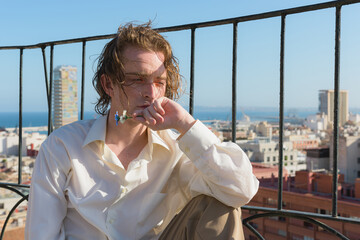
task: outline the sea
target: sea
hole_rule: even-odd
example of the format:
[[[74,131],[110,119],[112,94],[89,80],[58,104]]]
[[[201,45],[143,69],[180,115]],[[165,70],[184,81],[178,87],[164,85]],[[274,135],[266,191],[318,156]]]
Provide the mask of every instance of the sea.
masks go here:
[[[249,117],[252,122],[258,121],[279,122],[279,111],[274,108],[250,108],[243,110],[238,110],[236,118],[238,120],[242,120],[245,115]],[[194,118],[204,121],[216,120],[231,121],[232,117],[231,108],[203,107],[195,108],[194,113]],[[23,112],[22,117],[22,121],[23,127],[32,127],[47,126],[48,120],[48,112]],[[293,121],[300,122],[306,119],[307,116],[311,115],[316,114],[317,110],[315,109],[290,109],[284,111],[284,121],[286,122],[291,120]],[[19,112],[0,112],[0,128],[15,128],[19,126]],[[91,119],[99,117],[95,112],[89,112],[84,112],[84,119]]]

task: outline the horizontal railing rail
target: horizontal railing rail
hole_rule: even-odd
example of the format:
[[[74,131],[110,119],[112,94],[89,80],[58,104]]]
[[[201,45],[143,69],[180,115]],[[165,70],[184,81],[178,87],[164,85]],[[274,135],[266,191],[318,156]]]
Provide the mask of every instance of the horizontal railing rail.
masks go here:
[[[244,225],[260,239],[264,239],[258,231],[248,223],[254,219],[272,216],[281,216],[301,219],[316,224],[341,239],[348,239],[345,235],[321,222],[316,219],[323,219],[351,223],[356,224],[360,224],[360,220],[351,218],[338,217],[337,205],[338,171],[338,148],[339,128],[338,124],[339,120],[339,96],[340,42],[341,12],[342,6],[354,4],[360,2],[360,0],[340,0],[268,12],[226,19],[158,28],[157,29],[160,33],[183,31],[191,31],[190,80],[189,107],[189,112],[193,115],[194,107],[194,99],[195,43],[196,29],[211,27],[222,25],[233,25],[232,68],[232,141],[236,142],[236,114],[237,54],[237,47],[238,23],[270,18],[281,17],[280,46],[280,60],[279,67],[280,71],[279,108],[279,172],[277,208],[270,208],[251,206],[244,206],[242,209],[264,213],[257,213],[242,220]],[[289,15],[320,10],[330,8],[335,8],[335,32],[334,73],[334,90],[335,94],[334,101],[333,144],[333,160],[332,205],[332,215],[327,215],[315,213],[286,210],[283,209],[283,147],[284,125],[284,69],[286,18]],[[23,125],[22,121],[23,83],[23,56],[24,50],[33,49],[41,49],[42,53],[48,106],[48,134],[52,133],[52,96],[54,48],[59,45],[82,43],[82,64],[81,95],[80,118],[83,119],[84,115],[84,94],[85,72],[86,42],[95,41],[113,38],[117,34],[106,34],[108,35],[91,36],[79,38],[45,42],[32,45],[10,46],[0,46],[0,50],[20,50],[19,69],[19,132],[18,183],[0,183],[0,188],[9,189],[22,197],[15,205],[10,212],[3,227],[0,238],[2,239],[9,218],[19,204],[28,199],[28,196],[17,189],[28,189],[30,186],[22,184],[22,129]],[[47,67],[45,49],[50,47],[50,70],[48,71]]]

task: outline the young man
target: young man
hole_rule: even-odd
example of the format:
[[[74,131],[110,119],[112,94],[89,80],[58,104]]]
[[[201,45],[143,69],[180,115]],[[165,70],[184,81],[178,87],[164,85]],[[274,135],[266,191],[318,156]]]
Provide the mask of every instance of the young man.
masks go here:
[[[251,164],[242,150],[234,143],[221,143],[211,131],[199,121],[195,120],[187,111],[172,99],[177,97],[180,89],[180,77],[177,63],[168,42],[148,25],[134,26],[130,24],[120,28],[117,36],[106,45],[99,60],[98,68],[93,83],[100,96],[95,109],[103,116],[97,119],[75,122],[53,132],[43,144],[35,164],[30,192],[26,230],[26,239],[40,240],[59,239],[97,239],[239,239],[243,239],[239,208],[248,202],[257,192],[258,182],[252,172]]]

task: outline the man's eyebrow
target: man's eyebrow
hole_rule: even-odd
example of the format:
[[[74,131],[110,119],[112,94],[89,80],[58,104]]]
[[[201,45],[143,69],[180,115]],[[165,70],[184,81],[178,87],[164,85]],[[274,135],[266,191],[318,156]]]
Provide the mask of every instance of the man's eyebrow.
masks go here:
[[[150,76],[151,74],[139,72],[126,72],[125,75],[133,75],[137,76],[146,77]],[[158,76],[156,78],[161,80],[165,80],[168,78],[165,76]]]
[[[129,75],[144,76],[148,76],[150,75],[146,73],[136,72],[126,72],[125,75]]]

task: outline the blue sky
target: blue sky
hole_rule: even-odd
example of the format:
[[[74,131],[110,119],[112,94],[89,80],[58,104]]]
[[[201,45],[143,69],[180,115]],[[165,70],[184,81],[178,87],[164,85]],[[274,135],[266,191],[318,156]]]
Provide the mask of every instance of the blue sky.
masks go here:
[[[323,2],[310,0],[297,1],[293,0],[213,1],[142,1],[105,1],[79,0],[52,1],[46,0],[32,1],[2,1],[0,12],[0,27],[1,33],[0,46],[27,45],[56,40],[114,33],[119,25],[131,21],[142,23],[152,19],[154,27],[163,27],[235,17]],[[318,108],[318,90],[333,88],[334,70],[334,43],[335,9],[329,9],[313,12],[287,16],[285,43],[285,108]],[[255,107],[277,107],[279,100],[279,62],[280,40],[280,17],[238,24],[237,105],[242,108]],[[195,106],[205,106],[226,107],[231,105],[231,67],[232,45],[232,25],[226,25],[196,30],[195,75]],[[360,108],[360,29],[359,25],[360,19],[360,3],[343,7],[342,14],[341,53],[341,89],[349,89],[349,103],[351,108]],[[46,111],[47,107],[41,49],[24,50],[23,94],[23,111]],[[19,50],[14,50],[0,51],[0,82],[1,86],[0,105],[0,112],[18,111],[18,82]],[[184,105],[188,104],[188,90],[190,58],[190,31],[164,34],[172,45],[180,63],[181,72],[185,80],[185,93],[179,101]],[[97,95],[90,84],[96,64],[96,59],[107,40],[96,42],[88,42],[87,47],[86,66],[85,111],[91,111]],[[54,65],[73,65],[78,67],[78,80],[81,80],[81,44],[54,47]],[[49,48],[46,52],[49,58]]]

